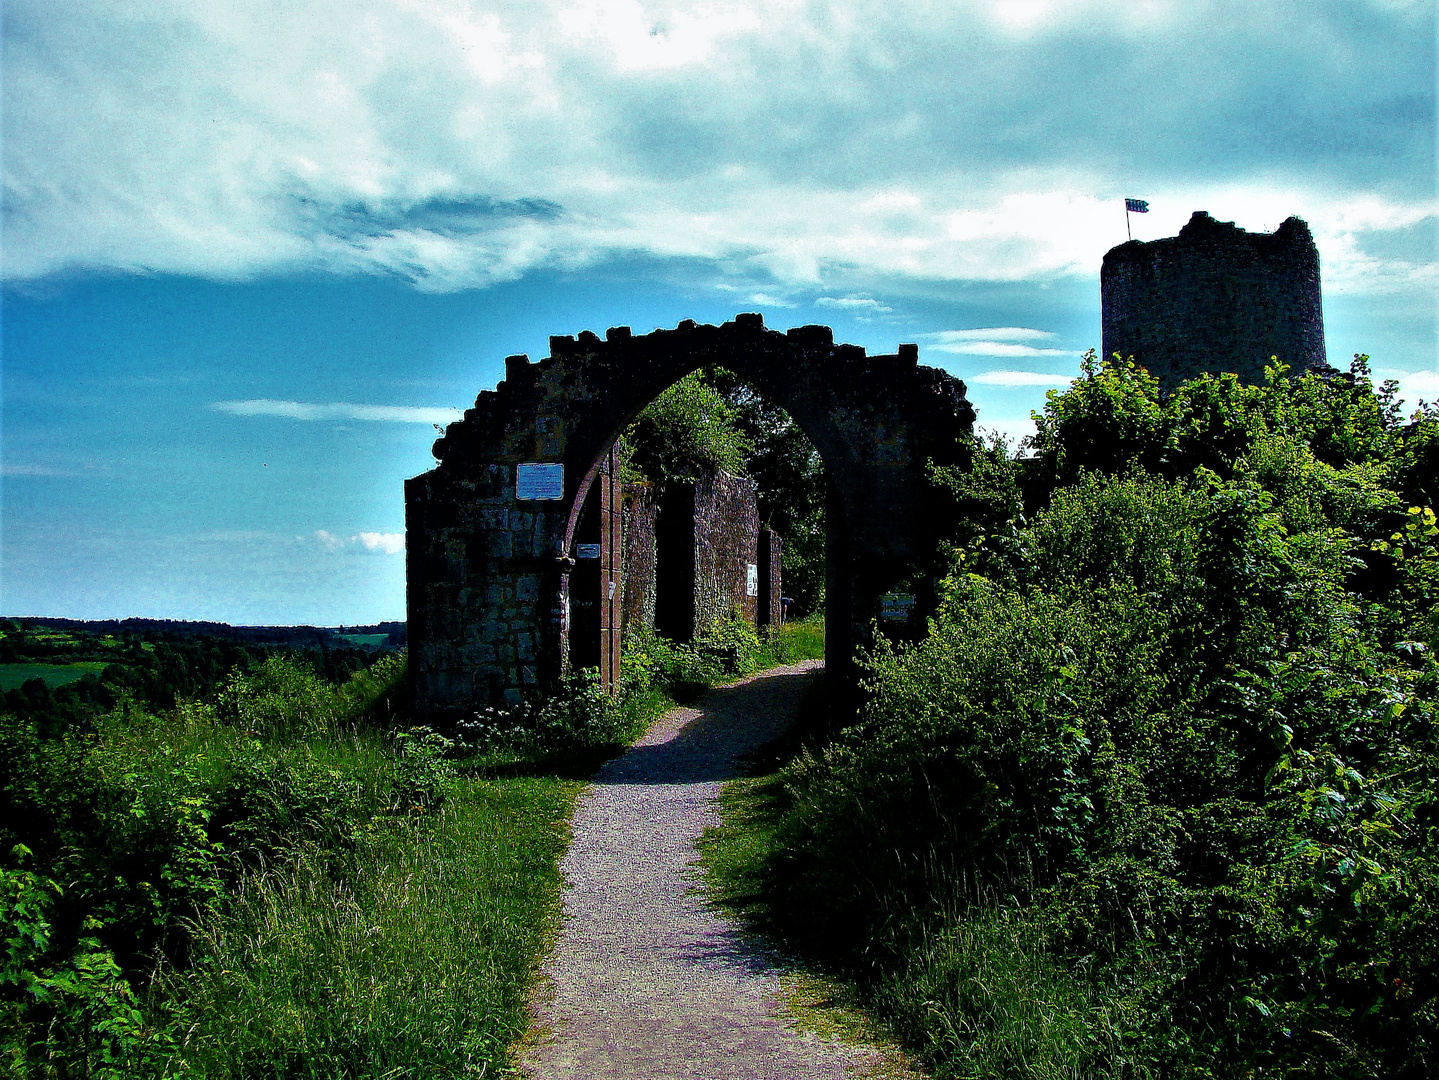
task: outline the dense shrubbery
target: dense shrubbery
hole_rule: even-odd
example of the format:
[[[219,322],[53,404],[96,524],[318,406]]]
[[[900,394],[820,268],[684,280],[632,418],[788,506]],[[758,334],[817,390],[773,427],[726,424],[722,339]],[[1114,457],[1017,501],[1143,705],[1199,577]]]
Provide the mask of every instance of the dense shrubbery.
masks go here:
[[[84,729],[48,734],[35,719],[0,715],[0,849],[9,854],[0,871],[0,918],[6,950],[0,981],[0,1036],[15,1075],[134,1076],[180,1069],[217,1024],[250,1025],[254,1017],[194,1014],[192,998],[206,970],[223,975],[240,960],[216,947],[240,946],[228,927],[236,904],[255,906],[255,892],[299,876],[354,889],[428,817],[444,807],[454,774],[451,742],[423,729],[407,729],[400,709],[406,660],[402,654],[385,657],[337,687],[292,660],[272,656],[250,674],[233,674],[214,705],[189,702],[162,716],[125,703]],[[175,994],[160,993],[151,982],[159,970]],[[526,957],[518,957],[512,976],[522,984]]]
[[[515,754],[476,756],[474,744],[411,726],[402,708],[405,656],[394,654],[335,685],[295,657],[271,656],[222,682],[212,702],[187,701],[160,715],[127,700],[88,723],[54,731],[31,716],[0,719],[0,907],[0,1050],[12,1075],[37,1077],[466,1076],[499,1074],[527,1023],[527,990],[558,892],[564,821],[579,785]],[[526,743],[532,755],[613,738],[614,701],[580,682],[549,705]]]
[[[1205,376],[1164,397],[1140,368],[1091,360],[1072,390],[1050,396],[1028,459],[979,445],[973,472],[936,474],[959,519],[942,605],[924,642],[871,656],[872,701],[860,723],[788,769],[786,805],[770,879],[775,916],[792,940],[846,968],[944,1075],[1428,1076],[1434,1071],[1439,964],[1439,664],[1439,557],[1434,512],[1439,411],[1427,406],[1403,423],[1390,384],[1375,391],[1361,357],[1349,376],[1273,377],[1261,387]]]

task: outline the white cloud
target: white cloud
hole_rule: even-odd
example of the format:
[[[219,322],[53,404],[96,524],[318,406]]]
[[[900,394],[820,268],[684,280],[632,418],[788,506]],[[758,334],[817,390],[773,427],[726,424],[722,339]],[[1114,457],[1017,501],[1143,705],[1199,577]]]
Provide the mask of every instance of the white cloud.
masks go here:
[[[9,462],[0,463],[0,476],[23,477],[73,477],[74,473],[47,465]]]
[[[368,551],[389,555],[395,555],[403,552],[405,545],[404,533],[361,532],[347,537],[322,529],[314,532],[313,537],[327,552],[336,553],[358,545]]]
[[[405,537],[403,533],[390,533],[362,532],[356,535],[360,543],[368,550],[379,551],[389,555],[400,554],[405,548]]]
[[[857,311],[869,314],[883,314],[892,312],[893,308],[869,297],[855,296],[836,297],[820,296],[815,301],[818,306]]]
[[[1017,370],[992,370],[964,377],[964,381],[969,384],[991,385],[1007,387],[1068,386],[1075,377],[1057,374]]]
[[[942,343],[953,343],[971,340],[1000,341],[1019,341],[1048,339],[1056,336],[1053,332],[1023,327],[987,327],[978,328],[940,331],[922,335]]]
[[[930,346],[934,351],[963,355],[1027,357],[1048,356],[1078,356],[1078,351],[1028,345],[1025,341],[1043,341],[1057,337],[1053,332],[1031,328],[1010,326],[940,331],[922,335],[935,342]]]
[[[1409,373],[1399,375],[1400,391],[1410,406],[1417,406],[1420,399],[1430,402],[1439,401],[1439,371],[1430,370]]]
[[[1368,242],[1433,216],[1432,44],[1424,5],[1377,4],[1362,21],[1349,18],[1350,0],[1248,4],[1031,0],[856,0],[817,7],[786,0],[533,1],[317,0],[301,5],[165,0],[94,0],[81,6],[11,0],[5,13],[4,276],[13,281],[84,268],[231,278],[296,271],[396,275],[434,292],[481,286],[543,267],[571,270],[626,255],[711,260],[774,295],[842,280],[1021,281],[1095,277],[1103,251],[1124,239],[1123,195],[1148,197],[1155,212],[1134,221],[1138,236],[1171,235],[1197,207],[1259,229],[1297,212],[1315,227],[1330,289],[1432,295],[1439,287],[1433,256],[1376,256]]]
[[[978,340],[937,344],[932,346],[935,351],[966,355],[1030,357],[1041,356],[1079,356],[1079,351],[1048,348],[1038,348],[1020,343]]]
[[[211,406],[214,410],[242,416],[271,416],[306,421],[331,420],[349,420],[431,424],[446,425],[459,419],[463,414],[461,410],[450,408],[369,405],[339,402],[335,403],[313,403],[268,399],[248,399],[214,402]]]
[[[1072,349],[1037,349],[1031,345],[1021,345],[1011,341],[959,341],[949,345],[934,345],[934,352],[952,352],[969,357],[1078,357],[1079,353]]]

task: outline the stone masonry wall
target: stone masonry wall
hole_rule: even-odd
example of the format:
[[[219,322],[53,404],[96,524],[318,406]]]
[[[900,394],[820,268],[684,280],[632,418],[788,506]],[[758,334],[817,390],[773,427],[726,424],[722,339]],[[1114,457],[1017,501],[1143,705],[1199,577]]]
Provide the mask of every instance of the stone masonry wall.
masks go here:
[[[565,520],[514,500],[515,467],[490,463],[469,476],[444,485],[434,472],[407,481],[406,535],[427,540],[407,548],[407,596],[410,640],[448,642],[448,663],[431,673],[433,693],[447,699],[518,702],[525,687],[535,687],[554,670],[553,658],[543,656],[539,640],[546,626],[559,625],[562,613],[555,609],[552,585],[554,554]],[[476,610],[485,612],[482,620],[472,617]]]
[[[736,611],[753,626],[757,621],[757,596],[748,593],[748,568],[758,566],[758,531],[757,488],[752,480],[721,473],[700,478],[695,483],[694,625],[697,634]]]
[[[655,489],[648,483],[627,484],[624,492],[623,511],[623,541],[622,604],[624,632],[628,633],[633,628],[653,628],[655,623],[656,585],[656,517],[657,505]]]
[[[782,538],[768,527],[760,529],[758,549],[758,565],[759,587],[757,622],[760,627],[779,626],[784,620],[782,573]]]
[[[916,346],[902,344],[894,354],[869,355],[860,347],[836,343],[829,328],[814,325],[773,332],[752,312],[716,327],[684,320],[675,329],[635,336],[625,327],[550,339],[550,356],[533,364],[524,355],[506,358],[505,376],[434,443],[437,467],[406,482],[408,634],[415,715],[428,723],[553,686],[568,665],[570,579],[576,564],[578,518],[617,437],[651,400],[685,374],[710,363],[727,367],[795,418],[825,460],[833,495],[828,529],[827,632],[830,674],[839,688],[855,685],[854,651],[868,640],[883,594],[910,575],[912,561],[931,553],[937,540],[927,502],[926,462],[967,464],[974,413],[961,382],[939,369],[920,366]],[[548,468],[559,483],[553,491],[518,485],[518,471],[531,479]]]
[[[1318,252],[1307,224],[1297,217],[1288,218],[1273,234],[1251,233],[1197,210],[1177,236],[1150,242],[1131,241],[1111,249],[1104,258],[1101,273],[1103,354],[1133,357],[1168,389],[1205,372],[1235,372],[1246,382],[1262,382],[1265,367],[1275,355],[1297,373],[1326,365]]]

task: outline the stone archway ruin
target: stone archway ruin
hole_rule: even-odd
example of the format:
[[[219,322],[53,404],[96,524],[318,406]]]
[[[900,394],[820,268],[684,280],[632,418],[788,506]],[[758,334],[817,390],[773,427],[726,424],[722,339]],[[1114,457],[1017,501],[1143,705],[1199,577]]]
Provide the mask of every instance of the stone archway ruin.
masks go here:
[[[845,687],[853,682],[853,652],[868,639],[885,597],[910,573],[913,562],[933,550],[937,522],[926,511],[926,462],[966,462],[974,415],[962,382],[938,369],[918,365],[917,345],[901,345],[896,354],[867,356],[863,347],[835,344],[829,327],[807,325],[783,333],[766,329],[759,314],[743,314],[720,326],[681,322],[677,328],[633,337],[627,327],[550,339],[550,357],[532,364],[524,355],[507,357],[505,378],[434,443],[438,467],[406,482],[408,632],[415,712],[420,719],[438,720],[553,686],[568,664],[570,589],[576,527],[587,498],[598,484],[601,551],[601,678],[612,682],[619,665],[619,483],[613,449],[618,436],[652,399],[691,371],[711,364],[728,368],[792,416],[822,456],[829,478],[826,607],[828,666]],[[894,629],[918,623],[926,606],[923,596],[916,610],[901,609]]]

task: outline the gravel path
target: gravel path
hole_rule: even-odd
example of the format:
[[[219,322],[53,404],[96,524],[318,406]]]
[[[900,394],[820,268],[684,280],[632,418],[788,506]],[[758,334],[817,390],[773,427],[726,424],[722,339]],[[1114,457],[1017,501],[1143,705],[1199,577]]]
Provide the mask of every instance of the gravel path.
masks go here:
[[[604,767],[578,804],[573,822],[573,843],[561,866],[566,880],[563,930],[544,971],[548,985],[536,1007],[539,1039],[525,1054],[521,1067],[533,1079],[623,1077],[632,1080],[850,1077],[867,1070],[877,1056],[871,1049],[828,1042],[800,1032],[780,1013],[779,971],[742,937],[738,925],[716,913],[696,893],[695,844],[707,826],[719,823],[716,802],[723,781],[740,773],[735,757],[781,733],[793,717],[808,671],[821,665],[812,661],[764,673],[707,694],[694,708],[678,708],[665,715],[634,748]]]

